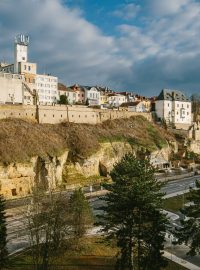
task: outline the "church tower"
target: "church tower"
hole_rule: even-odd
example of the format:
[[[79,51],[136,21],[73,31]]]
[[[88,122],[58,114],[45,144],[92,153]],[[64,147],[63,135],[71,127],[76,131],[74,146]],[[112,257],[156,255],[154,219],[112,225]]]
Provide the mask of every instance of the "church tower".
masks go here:
[[[15,58],[14,67],[14,71],[15,73],[19,73],[19,63],[24,62],[28,62],[28,50],[29,40],[29,36],[21,34],[20,34],[15,37],[14,60]]]

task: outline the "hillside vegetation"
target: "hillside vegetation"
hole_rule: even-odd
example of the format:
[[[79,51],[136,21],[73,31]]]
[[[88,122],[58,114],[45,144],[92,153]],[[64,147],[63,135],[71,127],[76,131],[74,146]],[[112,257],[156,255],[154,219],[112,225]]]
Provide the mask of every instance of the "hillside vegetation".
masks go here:
[[[172,139],[172,135],[164,130],[149,122],[143,117],[138,116],[127,119],[110,120],[98,125],[81,124],[69,123],[63,123],[55,125],[34,123],[19,119],[5,119],[0,121],[0,162],[6,164],[13,162],[28,162],[32,156],[39,156],[43,157],[50,156],[59,155],[67,149],[69,148],[70,156],[73,160],[77,158],[84,158],[89,156],[100,148],[100,143],[103,142],[126,141],[133,145],[133,147],[144,147],[151,151],[154,150],[159,149],[166,145],[168,139]]]

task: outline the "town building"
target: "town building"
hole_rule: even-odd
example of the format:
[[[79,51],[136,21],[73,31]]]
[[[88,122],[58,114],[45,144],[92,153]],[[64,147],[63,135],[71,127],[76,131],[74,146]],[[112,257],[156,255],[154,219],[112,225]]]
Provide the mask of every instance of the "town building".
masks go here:
[[[114,107],[119,107],[122,103],[126,103],[127,101],[127,97],[123,95],[115,93],[110,93],[112,94],[108,94],[108,102],[109,106]]]
[[[94,106],[99,105],[101,104],[100,93],[96,87],[83,86],[83,88],[85,92],[85,103],[89,106]]]
[[[54,76],[48,75],[42,75],[36,74],[35,82],[36,86],[36,90],[38,94],[39,99],[39,103],[44,105],[49,105],[57,103],[58,99],[59,101],[58,90],[58,78]]]
[[[23,76],[21,75],[8,73],[0,72],[0,104],[22,104],[23,102]]]
[[[147,110],[143,102],[141,101],[133,101],[135,102],[131,102],[127,103],[128,111],[139,112],[147,112]]]
[[[76,95],[76,99],[75,103],[78,104],[85,104],[85,91],[83,87],[77,84],[74,85],[69,87],[74,91],[75,91]]]
[[[192,123],[192,119],[191,102],[189,98],[182,92],[177,90],[165,89],[163,89],[157,99],[155,103],[156,114],[158,119],[166,122],[166,124],[171,125],[178,129],[186,129],[186,130],[190,127]]]
[[[0,71],[5,73],[18,74],[22,75],[24,92],[24,96],[23,101],[25,105],[33,104],[36,96],[39,104],[51,105],[56,103],[59,97],[58,94],[58,79],[57,77],[44,74],[37,74],[37,64],[35,63],[28,62],[28,55],[29,37],[25,35],[20,34],[15,37],[14,56],[14,64],[10,64],[2,63],[0,65]]]

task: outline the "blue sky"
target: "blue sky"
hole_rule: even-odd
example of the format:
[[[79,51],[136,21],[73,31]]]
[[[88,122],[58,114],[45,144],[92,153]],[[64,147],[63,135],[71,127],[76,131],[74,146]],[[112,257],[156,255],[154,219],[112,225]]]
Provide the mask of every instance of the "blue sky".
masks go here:
[[[31,41],[29,52],[29,62],[37,62],[39,72],[46,72],[54,74],[59,77],[60,81],[69,85],[76,83],[87,85],[103,85],[115,90],[128,90],[149,96],[158,94],[162,88],[171,88],[183,90],[189,95],[199,91],[200,81],[200,0],[100,0],[94,1],[88,0],[0,0],[0,61],[13,62],[13,44],[14,36],[19,33],[28,33]]]

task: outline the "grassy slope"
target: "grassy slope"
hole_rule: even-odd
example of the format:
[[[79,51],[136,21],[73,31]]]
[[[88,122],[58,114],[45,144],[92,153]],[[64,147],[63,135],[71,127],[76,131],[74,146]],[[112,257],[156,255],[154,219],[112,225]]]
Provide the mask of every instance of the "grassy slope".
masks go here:
[[[178,212],[182,207],[183,209],[184,204],[188,202],[187,197],[188,194],[183,194],[178,196],[170,198],[164,200],[163,208],[169,211],[176,212]]]
[[[97,125],[66,123],[55,125],[33,123],[18,119],[6,119],[0,121],[0,162],[4,163],[15,162],[22,162],[29,161],[32,156],[37,156],[58,155],[68,148],[70,152],[72,159],[87,157],[99,149],[101,142],[112,141],[128,141],[134,146],[140,146],[153,150],[161,148],[166,144],[166,139],[173,137],[162,129],[152,124],[142,117],[138,116],[139,117],[132,117],[129,119],[108,120],[102,124]]]
[[[95,269],[104,270],[114,269],[114,267],[116,260],[116,255],[118,250],[115,245],[109,246],[104,242],[102,242],[102,237],[90,237],[92,238],[87,238],[83,240],[82,245],[82,249],[78,251],[74,251],[73,248],[70,248],[64,252],[55,264],[64,266],[62,268],[56,267],[56,269],[73,269],[80,270],[84,269],[91,270]],[[31,258],[26,255],[22,255],[17,258],[12,258],[12,263],[14,264],[12,269],[25,270],[31,269],[26,264],[31,264]],[[183,270],[186,269],[181,266],[171,262],[169,264],[166,270]]]

